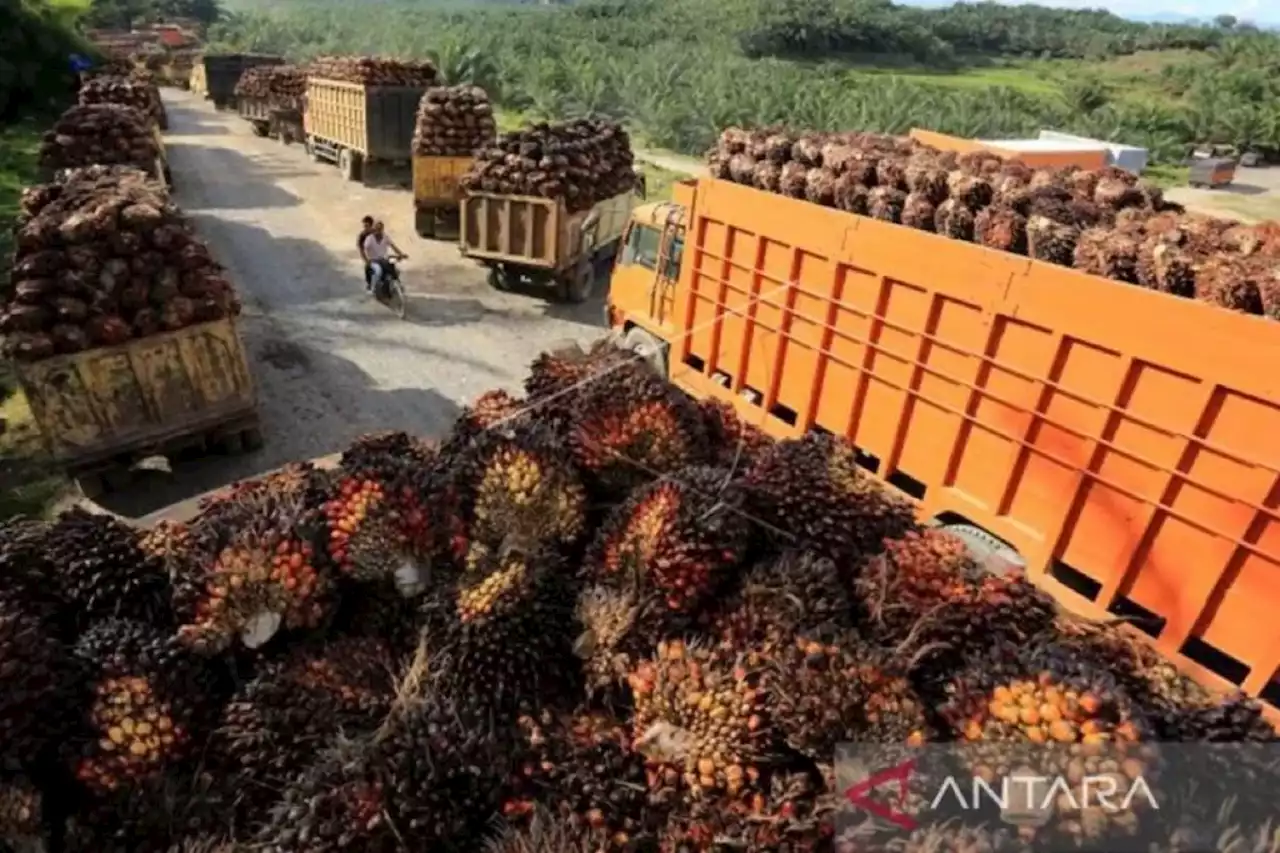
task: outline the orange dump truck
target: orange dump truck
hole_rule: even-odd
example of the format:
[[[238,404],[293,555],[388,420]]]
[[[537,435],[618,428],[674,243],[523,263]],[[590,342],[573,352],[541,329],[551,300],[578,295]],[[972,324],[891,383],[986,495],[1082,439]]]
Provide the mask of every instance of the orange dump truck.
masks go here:
[[[816,430],[845,436],[856,446],[865,469],[916,500],[922,518],[951,527],[990,561],[1018,564],[1067,609],[1088,616],[1130,618],[1160,651],[1207,685],[1241,689],[1263,701],[1274,720],[1280,703],[1280,383],[1280,324],[711,178],[677,184],[674,203],[644,204],[633,213],[611,281],[607,312],[611,327],[690,395],[729,400],[746,420],[781,438]]]

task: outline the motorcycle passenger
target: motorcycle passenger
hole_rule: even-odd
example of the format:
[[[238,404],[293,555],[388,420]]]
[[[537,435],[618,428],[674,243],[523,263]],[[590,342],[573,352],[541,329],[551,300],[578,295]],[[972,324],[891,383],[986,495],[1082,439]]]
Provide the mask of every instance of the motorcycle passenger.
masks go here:
[[[371,289],[372,275],[372,269],[365,251],[364,245],[367,237],[373,232],[374,220],[372,216],[365,215],[362,219],[362,226],[357,239],[357,247],[364,265],[364,275],[366,283],[366,290]]]
[[[363,253],[372,270],[372,277],[368,290],[376,293],[382,281],[393,269],[392,262],[406,256],[385,232],[385,227],[383,221],[376,221],[370,234],[365,237],[363,244]]]

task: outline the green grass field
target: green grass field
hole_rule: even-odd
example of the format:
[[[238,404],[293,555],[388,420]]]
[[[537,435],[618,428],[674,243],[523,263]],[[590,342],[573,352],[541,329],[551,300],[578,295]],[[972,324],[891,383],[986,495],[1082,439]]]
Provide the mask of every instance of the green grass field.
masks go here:
[[[10,247],[10,226],[18,214],[22,189],[35,182],[38,174],[37,159],[42,127],[36,119],[30,119],[0,128],[0,259],[0,267],[6,267]]]

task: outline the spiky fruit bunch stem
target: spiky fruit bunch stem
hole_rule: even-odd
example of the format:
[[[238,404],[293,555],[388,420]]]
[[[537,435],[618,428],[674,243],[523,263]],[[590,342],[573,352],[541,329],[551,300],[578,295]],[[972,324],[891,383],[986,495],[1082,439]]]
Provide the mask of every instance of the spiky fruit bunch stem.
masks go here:
[[[87,684],[88,693],[83,732],[67,743],[76,779],[92,793],[106,794],[162,776],[187,758],[191,745],[207,730],[219,696],[216,675],[209,663],[188,653],[169,636],[146,624],[110,619],[87,632],[76,645],[74,652],[90,675]]]
[[[670,608],[691,613],[732,578],[745,555],[753,533],[751,520],[745,509],[745,497],[728,470],[701,466],[683,469],[672,476],[639,489],[605,521],[584,562],[584,571],[594,580],[638,578],[664,595]]]
[[[743,482],[749,496],[748,509],[769,523],[793,547],[810,550],[842,561],[866,557],[881,552],[885,538],[899,536],[915,527],[912,505],[888,491],[858,466],[856,449],[846,441],[830,435],[809,434],[799,439],[783,441],[763,453],[746,474]]]
[[[656,642],[686,636],[694,626],[688,614],[671,609],[661,592],[637,578],[589,585],[578,595],[576,617],[582,631],[574,644],[574,651],[582,660],[588,688],[593,691],[608,691],[625,683],[626,677],[640,661],[650,655]]]
[[[650,785],[658,789],[670,786],[670,770],[686,790],[698,797],[717,790],[735,794],[747,785],[757,763],[767,759],[773,748],[774,733],[767,724],[767,694],[755,659],[678,641],[660,643],[653,658],[640,664],[628,679],[634,707],[633,722],[636,747],[652,760]]]

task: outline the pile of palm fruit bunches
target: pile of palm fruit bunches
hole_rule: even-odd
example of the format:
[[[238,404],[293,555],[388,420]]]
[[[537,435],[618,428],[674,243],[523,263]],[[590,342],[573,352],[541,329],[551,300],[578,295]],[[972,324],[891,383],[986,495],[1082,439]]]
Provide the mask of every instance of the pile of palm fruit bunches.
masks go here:
[[[634,190],[637,180],[630,137],[625,128],[616,122],[600,119],[577,119],[563,122],[538,122],[520,130],[502,134],[489,146],[477,151],[475,162],[459,183],[468,191],[510,193],[564,200],[566,208],[571,212],[590,208],[594,203]]]
[[[291,65],[263,65],[249,68],[244,71],[237,82],[235,89],[235,96],[260,99],[272,106],[294,108],[299,108],[306,91],[306,79],[308,71],[305,66]]]
[[[135,77],[100,75],[86,80],[81,86],[77,95],[80,105],[115,104],[136,109],[150,119],[154,126],[165,129],[165,114],[158,88],[154,82],[140,80]]]
[[[470,157],[475,151],[492,145],[497,134],[492,104],[486,91],[482,87],[471,85],[453,86],[438,86],[427,89],[419,104],[413,141],[413,151],[417,156]]]
[[[7,264],[9,274],[0,280],[0,333],[4,334],[3,355],[25,362],[107,346],[238,315],[241,305],[230,281],[162,184],[132,166],[97,166],[66,170],[56,181],[24,189],[21,199],[21,211],[14,228],[15,249]]]
[[[1142,769],[1158,741],[1268,742],[1276,736],[1253,702],[1207,694],[1118,629],[1071,622],[1022,577],[984,574],[951,535],[918,526],[910,506],[860,470],[852,446],[828,435],[774,442],[719,403],[694,403],[630,356],[603,344],[586,353],[538,357],[520,398],[495,390],[474,401],[439,444],[395,432],[364,436],[347,449],[335,469],[296,464],[206,498],[194,519],[142,529],[77,508],[51,521],[9,520],[0,531],[0,842],[55,838],[64,853],[485,851],[504,853],[1031,850],[1151,832],[1192,845],[1258,829],[1201,814],[1196,837],[1188,808],[1124,811],[1099,822],[1066,811],[1044,826],[1012,833],[976,824],[932,823],[851,843],[834,835],[841,800],[833,766],[837,745],[852,741],[896,750],[953,741],[994,762],[1002,750],[1057,743],[1075,763],[1092,761],[1101,743],[1125,755],[1121,770]]]
[[[320,56],[311,63],[308,72],[310,77],[334,80],[372,86],[428,87],[435,84],[437,77],[437,69],[431,61],[404,60],[384,57],[351,57]]]
[[[940,151],[912,139],[862,133],[811,133],[772,128],[753,130],[729,128],[708,155],[712,175],[757,188],[1084,271],[1088,273],[1184,297],[1200,299],[1234,311],[1280,319],[1280,279],[1274,272],[1280,262],[1280,232],[1185,212],[1179,205],[1164,201],[1160,190],[1122,169],[1035,169],[985,150],[960,155]]]

